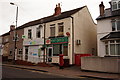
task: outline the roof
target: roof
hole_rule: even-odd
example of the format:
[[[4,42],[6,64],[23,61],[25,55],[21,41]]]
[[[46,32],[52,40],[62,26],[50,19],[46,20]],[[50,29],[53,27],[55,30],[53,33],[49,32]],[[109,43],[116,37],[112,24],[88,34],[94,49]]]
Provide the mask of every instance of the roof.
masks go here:
[[[0,36],[5,36],[10,35],[10,32],[7,32],[3,34]]]
[[[71,16],[73,14],[74,14],[85,7],[87,6],[84,6],[76,9],[74,9],[69,11],[63,12],[59,15],[55,16],[53,15],[46,17],[36,20],[32,21],[22,25],[23,26],[21,26],[16,29],[20,29],[31,26],[43,23],[45,23],[57,20],[67,18]]]
[[[103,16],[99,16],[99,17],[95,19],[98,20],[99,20],[112,17],[120,16],[120,14],[118,13],[120,10],[112,11],[111,12],[111,8],[107,8],[106,10],[105,8],[105,12]]]
[[[118,32],[111,32],[107,35],[100,39],[100,40],[113,39],[120,39],[120,31]]]

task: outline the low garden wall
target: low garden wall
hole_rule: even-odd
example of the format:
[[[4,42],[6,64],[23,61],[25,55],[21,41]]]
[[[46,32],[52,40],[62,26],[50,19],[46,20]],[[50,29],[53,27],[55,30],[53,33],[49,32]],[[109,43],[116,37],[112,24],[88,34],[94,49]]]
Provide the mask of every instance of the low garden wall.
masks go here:
[[[81,69],[84,70],[97,71],[103,72],[116,73],[120,73],[120,57],[82,57],[81,60]]]

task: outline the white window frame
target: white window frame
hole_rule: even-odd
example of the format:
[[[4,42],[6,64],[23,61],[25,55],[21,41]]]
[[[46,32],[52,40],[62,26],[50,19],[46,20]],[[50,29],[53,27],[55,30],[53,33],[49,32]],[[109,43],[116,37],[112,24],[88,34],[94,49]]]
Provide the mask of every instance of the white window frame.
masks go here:
[[[53,57],[53,47],[48,47],[47,50],[47,55],[49,58],[48,53],[49,49],[52,49],[52,53],[51,57]]]
[[[119,8],[120,4],[120,1],[118,1],[118,7],[120,10],[120,6]]]
[[[36,38],[42,38],[42,25],[41,25],[37,27],[36,30]],[[40,32],[39,36],[40,34],[40,37],[38,37],[38,30],[37,30],[38,28]]]
[[[16,37],[17,38],[16,41],[19,41],[19,38],[18,33],[16,36],[14,34],[13,39],[14,42],[15,40],[15,36]]]
[[[113,19],[111,22],[112,25],[112,22],[115,22],[115,30],[111,30],[114,31],[120,31],[120,30],[118,30],[117,22],[120,21],[120,19]],[[113,28],[113,27],[112,26],[112,28]]]
[[[63,22],[59,23],[58,24],[58,37],[60,34],[60,36],[63,35],[64,35],[64,24]],[[62,27],[63,28],[63,32],[60,32],[60,27]],[[61,34],[61,33],[62,33],[63,34]]]
[[[28,39],[33,39],[32,38],[32,29],[28,29]],[[31,38],[29,36],[29,30],[31,30]]]
[[[120,9],[119,6],[120,0],[118,1],[113,1],[112,4],[112,11],[114,11]],[[116,9],[113,9],[113,3],[116,3],[117,7]]]
[[[120,44],[120,43],[117,43],[116,40],[111,40],[111,41],[114,41],[114,43],[112,43],[109,41],[107,42],[107,44],[105,44],[105,46],[108,45],[108,49],[107,49],[108,50],[107,52],[108,52],[108,54],[106,54],[107,57],[109,55],[109,56],[120,56],[120,55],[111,55],[111,52],[110,52],[110,45],[113,44],[115,45],[115,54],[117,51],[116,51],[116,46],[117,44]],[[106,51],[105,52],[106,53]],[[105,48],[106,48],[106,47]],[[105,49],[106,50],[106,49]]]
[[[53,37],[54,37],[56,35],[56,31],[55,24],[51,25],[50,26],[50,37]],[[54,36],[52,34],[51,36],[51,28],[55,28],[55,32],[54,30],[55,33]]]

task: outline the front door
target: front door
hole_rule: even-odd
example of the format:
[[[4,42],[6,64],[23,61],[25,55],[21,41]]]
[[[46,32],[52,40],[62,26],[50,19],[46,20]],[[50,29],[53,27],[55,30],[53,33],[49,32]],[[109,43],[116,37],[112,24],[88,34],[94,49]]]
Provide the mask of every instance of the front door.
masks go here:
[[[49,47],[47,51],[48,57],[48,62],[52,62],[52,60],[53,48]]]
[[[28,47],[25,47],[25,59],[27,62],[28,58]]]

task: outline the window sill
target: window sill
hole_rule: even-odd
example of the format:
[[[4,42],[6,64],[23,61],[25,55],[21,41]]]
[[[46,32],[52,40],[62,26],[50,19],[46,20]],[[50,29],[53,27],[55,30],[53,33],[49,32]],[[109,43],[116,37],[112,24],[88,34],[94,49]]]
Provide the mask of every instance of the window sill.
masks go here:
[[[59,35],[56,37],[64,37],[64,35]]]
[[[120,57],[120,55],[106,55],[103,57]]]
[[[48,38],[55,38],[55,36],[51,36]]]
[[[120,10],[120,8],[116,9],[112,9],[112,11],[116,11]]]
[[[118,31],[111,31],[114,32],[120,32],[120,30],[116,30]]]

